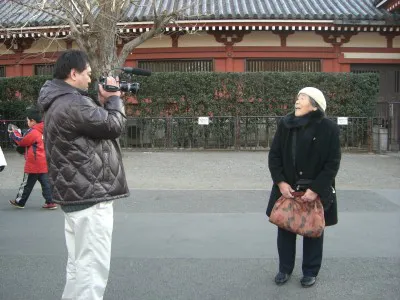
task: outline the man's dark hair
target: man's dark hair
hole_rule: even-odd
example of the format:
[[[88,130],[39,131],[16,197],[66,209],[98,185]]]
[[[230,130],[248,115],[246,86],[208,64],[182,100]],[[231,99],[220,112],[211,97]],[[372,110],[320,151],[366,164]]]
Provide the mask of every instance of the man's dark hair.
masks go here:
[[[43,118],[41,111],[34,105],[33,105],[26,108],[26,114],[27,118],[31,120],[35,120],[38,123],[42,121],[42,116]]]
[[[86,69],[89,62],[88,57],[86,53],[80,50],[68,50],[63,52],[57,60],[55,64],[53,74],[53,78],[63,80],[67,79],[69,74],[72,69],[76,69],[78,72],[82,72]]]

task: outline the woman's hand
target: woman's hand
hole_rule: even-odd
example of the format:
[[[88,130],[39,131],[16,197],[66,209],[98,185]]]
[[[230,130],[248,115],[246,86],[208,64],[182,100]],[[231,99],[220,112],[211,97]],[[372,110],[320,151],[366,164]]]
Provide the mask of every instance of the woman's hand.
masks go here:
[[[279,188],[282,195],[286,198],[294,198],[294,196],[292,194],[294,191],[291,186],[287,183],[283,181],[277,184]]]
[[[307,189],[305,193],[301,198],[304,202],[311,202],[316,200],[318,196],[319,195],[310,189]]]

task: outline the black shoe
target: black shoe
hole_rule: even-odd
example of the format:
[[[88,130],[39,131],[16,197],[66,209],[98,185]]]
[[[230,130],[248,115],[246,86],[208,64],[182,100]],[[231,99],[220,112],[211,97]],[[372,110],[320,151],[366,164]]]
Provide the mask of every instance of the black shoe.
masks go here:
[[[304,276],[300,281],[301,285],[304,287],[310,287],[314,285],[316,281],[316,277]]]
[[[279,273],[275,276],[275,280],[274,278],[276,284],[278,285],[282,285],[286,283],[289,279],[290,278],[290,274],[283,273],[281,272],[277,272]]]
[[[9,200],[9,203],[13,206],[17,208],[23,209],[25,207],[20,205],[19,205],[17,201],[16,203],[16,200]]]

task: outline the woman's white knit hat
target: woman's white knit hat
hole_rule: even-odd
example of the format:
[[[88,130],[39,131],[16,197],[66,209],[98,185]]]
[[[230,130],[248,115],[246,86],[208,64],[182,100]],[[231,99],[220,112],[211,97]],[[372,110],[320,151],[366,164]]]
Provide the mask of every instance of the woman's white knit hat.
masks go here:
[[[324,112],[326,109],[326,102],[325,98],[323,94],[319,89],[312,87],[305,87],[299,91],[298,95],[302,93],[307,95],[315,100]]]

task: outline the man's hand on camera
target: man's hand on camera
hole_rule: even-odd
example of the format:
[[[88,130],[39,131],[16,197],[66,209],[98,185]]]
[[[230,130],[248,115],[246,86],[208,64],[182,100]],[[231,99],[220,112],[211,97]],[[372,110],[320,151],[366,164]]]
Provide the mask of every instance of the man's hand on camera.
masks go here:
[[[105,90],[104,89],[102,85],[103,84],[99,84],[99,99],[103,104],[106,103],[110,96],[116,96],[121,97],[121,92],[119,91],[113,92],[109,92]],[[104,84],[118,87],[119,85],[118,81],[117,83],[118,78],[111,77],[107,77]]]

